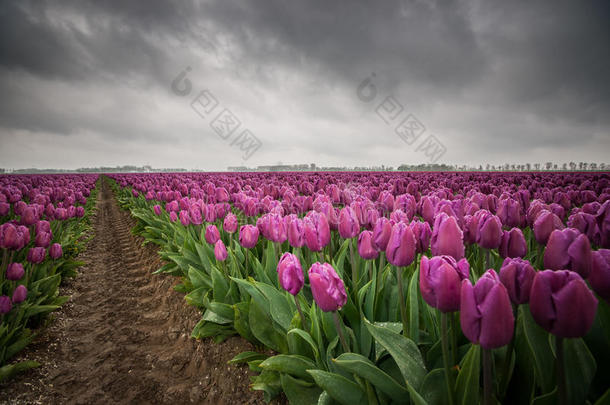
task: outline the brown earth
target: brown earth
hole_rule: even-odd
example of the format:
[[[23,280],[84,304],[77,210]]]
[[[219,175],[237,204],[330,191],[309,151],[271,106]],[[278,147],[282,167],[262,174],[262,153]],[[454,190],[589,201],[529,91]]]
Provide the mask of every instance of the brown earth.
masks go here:
[[[135,222],[128,213],[120,210],[108,185],[104,180],[97,202],[97,213],[93,215],[94,235],[87,250],[79,256],[86,263],[75,279],[68,280],[60,294],[72,296],[70,301],[55,314],[55,318],[30,347],[20,354],[18,360],[38,360],[42,365],[0,386],[0,402],[12,404],[104,404],[116,403],[159,404],[180,403],[263,404],[262,393],[249,390],[250,377],[254,374],[246,367],[226,364],[235,355],[246,350],[256,350],[246,341],[236,336],[219,345],[210,340],[198,341],[190,338],[190,332],[200,318],[200,312],[184,303],[183,295],[172,290],[178,279],[168,276],[150,274],[162,265],[153,245],[140,246],[144,239],[132,235],[130,231]]]

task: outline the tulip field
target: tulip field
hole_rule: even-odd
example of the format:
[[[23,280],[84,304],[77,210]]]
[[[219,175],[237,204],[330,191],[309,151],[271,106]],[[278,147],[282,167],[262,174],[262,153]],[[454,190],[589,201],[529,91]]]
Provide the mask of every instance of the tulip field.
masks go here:
[[[610,176],[606,173],[402,173],[171,173],[110,175],[119,204],[139,220],[135,231],[157,246],[165,263],[157,272],[180,278],[175,289],[185,294],[185,301],[201,310],[202,318],[191,333],[194,338],[212,338],[218,342],[237,334],[262,349],[238,354],[230,363],[245,363],[257,373],[250,388],[263,391],[266,401],[283,394],[293,404],[556,404],[601,404],[610,402]],[[5,284],[3,295],[13,286]]]
[[[153,173],[145,174],[0,176],[0,382],[39,364],[30,360],[13,360],[38,334],[50,314],[68,300],[58,292],[62,280],[77,275],[78,255],[88,244],[99,184],[108,181],[104,192],[137,220],[133,232],[157,247],[163,265],[149,277],[176,277],[174,289],[202,314],[190,335],[220,343],[234,335],[249,341],[256,350],[241,352],[228,363],[245,365],[254,372],[249,388],[263,392],[265,401],[285,398],[290,404],[610,404],[610,173],[353,172],[280,173]]]
[[[68,297],[58,295],[58,289],[62,279],[76,275],[75,269],[82,264],[76,258],[79,251],[86,245],[89,226],[89,216],[95,204],[97,175],[25,175],[21,176],[0,176],[0,261],[0,382],[16,373],[40,365],[33,361],[10,362],[12,358],[37,336],[32,331],[42,325],[46,316],[66,302]]]

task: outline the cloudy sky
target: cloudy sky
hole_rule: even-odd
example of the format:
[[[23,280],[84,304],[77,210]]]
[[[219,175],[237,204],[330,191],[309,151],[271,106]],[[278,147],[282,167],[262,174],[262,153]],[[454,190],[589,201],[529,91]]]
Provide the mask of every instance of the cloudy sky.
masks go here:
[[[608,1],[382,1],[178,1],[145,0],[123,1],[42,1],[6,0],[0,7],[0,168],[53,167],[70,168],[129,164],[213,170],[229,166],[307,163],[353,166],[429,162],[464,164],[590,161],[610,163],[610,7]]]

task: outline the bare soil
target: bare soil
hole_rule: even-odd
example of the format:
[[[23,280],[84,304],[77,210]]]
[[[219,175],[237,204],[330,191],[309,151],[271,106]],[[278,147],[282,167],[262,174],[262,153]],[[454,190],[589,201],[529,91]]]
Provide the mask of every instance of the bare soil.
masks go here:
[[[103,180],[94,217],[94,237],[79,258],[85,262],[77,277],[66,282],[60,294],[71,296],[70,301],[54,314],[55,318],[30,347],[22,352],[17,360],[38,360],[42,365],[0,386],[0,402],[12,404],[166,404],[173,403],[263,404],[262,393],[249,390],[250,377],[254,375],[246,366],[227,365],[227,361],[240,352],[255,349],[249,342],[235,336],[218,345],[210,340],[198,341],[191,338],[190,333],[201,315],[195,308],[187,306],[181,294],[172,290],[178,279],[168,276],[150,274],[161,266],[156,247],[148,245],[142,246],[143,239],[131,234],[130,229],[135,223],[128,213],[120,210],[107,183]]]

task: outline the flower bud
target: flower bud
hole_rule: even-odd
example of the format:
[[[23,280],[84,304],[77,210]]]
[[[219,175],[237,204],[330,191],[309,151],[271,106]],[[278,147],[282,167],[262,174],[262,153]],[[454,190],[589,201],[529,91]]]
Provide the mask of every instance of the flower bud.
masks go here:
[[[574,271],[580,274],[584,278],[588,277],[591,270],[592,263],[591,248],[588,238],[583,234],[572,228],[568,228],[561,230],[554,230],[549,237],[547,245],[545,249],[543,259],[545,268],[553,270],[561,270],[566,269]]]
[[[60,258],[63,254],[62,247],[59,243],[54,243],[50,246],[49,251],[49,256],[53,259],[55,260]]]
[[[358,236],[360,229],[360,225],[353,208],[349,206],[347,206],[341,209],[339,217],[339,224],[338,229],[339,233],[342,238],[347,239],[352,238]]]
[[[514,329],[514,316],[506,287],[502,283],[494,270],[490,269],[479,279],[473,287],[468,279],[462,280],[460,306],[460,322],[463,333],[470,341],[486,349],[498,348],[507,344],[512,340]]]
[[[45,258],[46,254],[46,252],[45,248],[41,247],[33,247],[35,248],[30,248],[28,252],[27,257],[28,262],[35,264],[39,264],[43,262]]]
[[[534,319],[542,328],[558,337],[567,338],[575,338],[584,336],[590,329],[595,318],[598,301],[578,273],[566,270],[555,271],[551,270],[537,272],[530,293],[530,310]]]
[[[205,235],[206,243],[214,245],[220,238],[220,234],[216,226],[217,225],[208,225],[206,228]]]
[[[455,217],[451,217],[444,213],[440,213],[435,220],[431,240],[431,251],[434,256],[448,255],[453,257],[457,260],[464,258],[464,254],[463,233],[459,226]]]
[[[259,231],[257,227],[252,225],[244,225],[240,227],[239,234],[239,241],[241,246],[247,248],[252,248],[257,245],[259,235]]]
[[[347,296],[344,284],[331,265],[327,263],[323,263],[315,262],[310,268],[308,272],[313,297],[317,305],[325,312],[335,311],[341,308],[347,301]]]
[[[601,249],[592,253],[592,269],[588,278],[591,286],[595,292],[607,301],[610,302],[610,249]]]
[[[0,314],[5,314],[11,311],[12,307],[12,303],[10,297],[6,296],[7,295],[4,295],[0,296]]]
[[[294,254],[286,252],[282,256],[278,264],[277,269],[278,276],[281,287],[292,295],[296,296],[302,288],[304,284],[304,277],[302,268],[299,259]]]
[[[214,251],[215,257],[217,261],[225,261],[228,255],[226,248],[222,240],[218,239],[215,243],[214,247]]]
[[[500,279],[506,288],[512,302],[517,305],[527,303],[530,298],[530,291],[536,272],[529,261],[518,258],[506,258],[501,267],[499,275]]]
[[[502,258],[507,258],[524,257],[527,253],[527,244],[525,238],[521,229],[517,228],[513,228],[509,231],[504,231],[499,249],[499,253]]]
[[[12,263],[8,265],[6,272],[6,279],[8,280],[15,281],[19,280],[23,277],[25,273],[23,265],[20,263]]]
[[[361,257],[366,260],[376,259],[378,257],[379,253],[374,245],[372,238],[374,232],[365,230],[361,232],[358,238],[358,251]]]
[[[458,262],[451,256],[444,255],[430,258],[422,256],[420,267],[420,291],[424,300],[431,306],[437,308],[442,312],[453,312],[460,310],[460,301],[461,281],[469,278],[469,264],[466,259],[462,259]]]
[[[27,296],[27,289],[24,285],[20,285],[15,288],[15,289],[12,296],[12,303],[14,304],[18,304],[26,300]]]
[[[399,222],[394,225],[386,248],[386,254],[388,262],[397,267],[403,267],[412,263],[415,257],[416,240],[412,230],[405,222]]]
[[[225,217],[223,223],[223,227],[224,231],[231,234],[237,231],[238,225],[238,221],[236,216],[232,213],[228,213]]]

